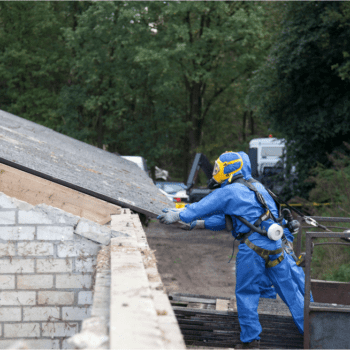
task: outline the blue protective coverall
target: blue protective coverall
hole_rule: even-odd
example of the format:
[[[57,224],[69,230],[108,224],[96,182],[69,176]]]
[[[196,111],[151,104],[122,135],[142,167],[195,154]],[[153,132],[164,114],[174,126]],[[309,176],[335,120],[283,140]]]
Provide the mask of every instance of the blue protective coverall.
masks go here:
[[[294,258],[288,254],[285,254],[285,258],[289,259],[291,264],[291,269],[293,281],[296,283],[302,295],[306,294],[305,293],[305,275],[303,269],[296,264]],[[215,231],[225,230],[225,218],[222,214],[220,215],[215,215],[205,218],[205,228]],[[264,274],[261,279],[260,290],[261,296],[259,297],[266,298],[276,299],[276,291],[266,274]],[[251,165],[250,160],[247,154],[243,152],[238,152],[241,156],[243,160],[243,166],[241,170],[245,180],[248,180],[252,178],[251,173]],[[269,208],[277,208],[273,199],[270,195],[266,198],[264,197]],[[286,238],[289,242],[293,242],[294,237],[288,229],[284,227],[284,233]],[[261,184],[253,183],[253,184],[259,191],[263,187]],[[310,298],[311,302],[315,301],[310,293]],[[225,181],[221,186],[222,188],[228,183]],[[285,222],[283,219],[283,225]]]
[[[241,328],[240,340],[245,343],[260,339],[259,335],[262,330],[257,311],[260,295],[260,288],[262,277],[266,274],[281,298],[289,308],[300,333],[303,333],[303,317],[304,297],[299,290],[292,277],[292,265],[290,259],[286,258],[277,265],[270,268],[265,268],[265,260],[245,244],[240,244],[236,260],[236,295],[238,316]],[[232,215],[240,216],[253,223],[266,211],[257,200],[254,192],[240,183],[234,183],[222,187],[214,191],[199,202],[187,206],[180,214],[180,219],[187,223],[197,220],[204,220],[215,215],[231,215],[233,223],[233,229],[232,233],[236,238],[239,233],[250,232],[249,228]],[[250,242],[263,249],[274,250],[281,248],[281,240],[273,241],[255,231],[249,238]],[[276,205],[271,197],[262,185],[256,184],[255,186],[263,196],[273,215],[277,218],[278,214]],[[267,231],[269,226],[275,222],[271,219],[262,222],[261,227]],[[270,255],[270,261],[278,258],[281,254]],[[235,174],[243,174],[241,170]]]

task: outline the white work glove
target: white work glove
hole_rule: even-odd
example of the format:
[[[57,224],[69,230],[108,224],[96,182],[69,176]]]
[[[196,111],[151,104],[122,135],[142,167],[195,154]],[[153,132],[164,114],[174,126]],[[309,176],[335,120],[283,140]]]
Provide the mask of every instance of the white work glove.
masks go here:
[[[166,224],[168,225],[181,220],[180,217],[180,213],[182,210],[182,208],[180,209],[166,208],[161,211],[165,214],[162,214],[157,217],[157,218],[161,223]]]
[[[197,220],[193,221],[190,225],[190,226],[189,230],[196,229],[205,229],[205,221],[203,220]]]

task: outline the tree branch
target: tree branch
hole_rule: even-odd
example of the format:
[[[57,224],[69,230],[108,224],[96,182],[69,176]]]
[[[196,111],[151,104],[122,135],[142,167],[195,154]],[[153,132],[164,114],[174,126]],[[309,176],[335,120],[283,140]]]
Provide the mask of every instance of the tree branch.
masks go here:
[[[216,91],[212,97],[209,100],[203,114],[203,118],[205,118],[206,115],[214,100],[223,92],[237,79],[241,76],[245,74],[245,73],[249,71],[250,70],[246,70],[240,75],[236,77],[231,79],[229,83],[225,86]]]

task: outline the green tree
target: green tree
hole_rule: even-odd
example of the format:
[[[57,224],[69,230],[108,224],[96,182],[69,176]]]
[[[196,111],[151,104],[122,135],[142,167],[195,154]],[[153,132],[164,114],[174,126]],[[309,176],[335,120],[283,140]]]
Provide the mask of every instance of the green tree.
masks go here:
[[[289,142],[288,147],[289,160],[297,165],[299,181],[298,194],[306,197],[311,187],[310,183],[303,182],[308,178],[310,169],[318,163],[331,167],[326,154],[343,148],[343,141],[350,138],[349,102],[348,93],[350,86],[346,75],[349,59],[347,53],[349,49],[350,19],[349,14],[350,4],[346,2],[290,2],[288,6],[281,33],[277,36],[275,45],[271,51],[266,63],[255,75],[251,92],[249,97],[250,103],[258,108],[259,115],[271,123],[272,128],[280,133]]]
[[[168,104],[161,86],[166,84],[162,75],[162,66],[151,66],[151,64],[140,64],[136,58],[139,48],[147,46],[152,38],[152,34],[145,3],[112,2],[98,2],[93,4],[78,17],[76,29],[68,28],[65,32],[66,43],[74,55],[71,66],[72,86],[62,88],[60,107],[58,113],[64,120],[61,131],[102,148],[104,144],[111,151],[117,151],[121,154],[140,155],[147,159],[152,167],[166,156],[171,156],[177,152],[175,135],[181,133],[183,121],[178,113]]]
[[[66,48],[62,37],[60,28],[70,23],[70,19],[67,17],[66,4],[54,2],[0,2],[0,105],[2,109],[20,116],[51,127],[55,126],[53,122],[54,112],[57,107],[58,95],[63,85],[67,84],[69,69],[69,52]]]
[[[213,124],[220,125],[222,120],[219,116],[214,114],[215,107],[221,96],[228,92],[230,87],[242,77],[258,67],[265,48],[263,19],[264,13],[263,7],[256,3],[226,2],[173,2],[159,3],[148,3],[149,16],[157,33],[153,37],[152,45],[139,48],[138,59],[141,63],[153,61],[153,66],[161,65],[170,85],[167,95],[176,101],[176,105],[188,126],[186,133],[182,137],[182,158],[183,178],[186,179],[194,153],[200,149],[204,142],[212,142],[202,134],[206,125],[209,129]],[[222,128],[221,133],[232,135],[231,131],[226,130],[226,124]]]

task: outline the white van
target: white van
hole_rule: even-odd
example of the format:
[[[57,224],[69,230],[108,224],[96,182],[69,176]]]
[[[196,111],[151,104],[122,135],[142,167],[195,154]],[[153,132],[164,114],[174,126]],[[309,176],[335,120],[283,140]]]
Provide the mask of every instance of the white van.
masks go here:
[[[255,178],[260,178],[265,175],[269,174],[271,171],[275,173],[276,167],[278,162],[282,160],[283,155],[285,146],[285,139],[269,138],[258,138],[256,139],[252,139],[249,144],[249,152],[248,154],[251,162],[252,172],[252,176]]]
[[[147,162],[143,157],[139,156],[121,156],[121,157],[138,165],[138,167],[145,171],[148,175],[149,176],[151,177],[150,171],[147,166]],[[155,175],[156,179],[162,179],[166,181],[167,180],[169,175],[168,171],[161,169],[156,166],[155,167]]]
[[[132,162],[136,164],[137,164],[137,166],[143,170],[148,174],[149,174],[149,170],[147,166],[146,160],[143,157],[139,156],[121,156],[122,158]]]

